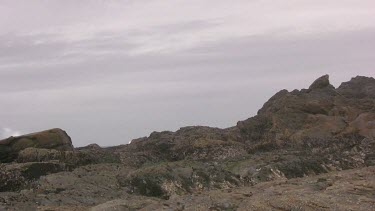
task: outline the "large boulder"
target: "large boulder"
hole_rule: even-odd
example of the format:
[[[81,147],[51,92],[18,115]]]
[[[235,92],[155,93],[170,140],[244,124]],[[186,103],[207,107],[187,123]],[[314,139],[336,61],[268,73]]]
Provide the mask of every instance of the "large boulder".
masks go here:
[[[24,135],[16,137],[10,137],[6,139],[0,141],[0,162],[10,162],[14,161],[17,157],[20,151],[31,147],[35,148],[48,149],[52,149],[62,151],[70,151],[74,149],[71,139],[66,132],[60,129],[54,128],[56,129],[52,129],[40,132]]]

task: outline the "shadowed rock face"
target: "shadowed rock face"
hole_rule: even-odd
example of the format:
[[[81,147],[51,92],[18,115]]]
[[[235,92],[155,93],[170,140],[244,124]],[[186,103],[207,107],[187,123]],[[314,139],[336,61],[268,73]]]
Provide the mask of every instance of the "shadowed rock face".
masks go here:
[[[17,158],[19,152],[27,148],[33,147],[34,148],[52,149],[66,151],[74,149],[71,139],[66,132],[60,129],[53,129],[44,131],[15,137],[11,137],[0,141],[0,162],[10,162]]]
[[[369,210],[371,203],[362,203],[361,199],[371,200],[374,196],[373,176],[375,161],[375,78],[358,76],[340,85],[337,89],[330,84],[328,75],[324,75],[313,82],[308,89],[290,91],[284,90],[277,93],[267,101],[254,117],[238,122],[236,126],[224,129],[201,126],[184,127],[175,132],[153,132],[149,136],[133,140],[130,144],[106,148],[95,145],[73,149],[70,138],[65,132],[58,129],[7,139],[0,142],[0,162],[14,162],[0,164],[0,208],[24,208],[35,207],[35,201],[46,210],[53,210],[57,207],[66,206],[66,210],[86,210],[91,207],[95,210],[127,209],[131,210],[138,209],[150,210],[161,209],[182,210],[186,208],[193,210],[200,208],[204,210],[229,210],[244,209],[244,204],[262,210],[282,209],[287,210],[316,210],[321,208],[340,209],[349,205],[333,207],[330,201],[344,203],[348,200],[354,200],[351,209],[356,210]],[[1,191],[19,191],[23,189],[23,194],[11,193],[1,193]],[[337,171],[344,181],[334,175]],[[309,193],[321,201],[311,199]],[[323,195],[328,192],[341,195]],[[267,201],[264,196],[270,197],[271,201]],[[221,198],[215,201],[211,196]],[[354,181],[355,190],[350,186]],[[320,179],[319,175],[326,175]]]

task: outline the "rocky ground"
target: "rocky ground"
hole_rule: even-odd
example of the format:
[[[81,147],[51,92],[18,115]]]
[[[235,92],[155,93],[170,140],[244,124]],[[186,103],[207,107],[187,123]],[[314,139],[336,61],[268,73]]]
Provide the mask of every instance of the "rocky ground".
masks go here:
[[[259,111],[256,116],[239,122],[234,127],[223,129],[199,126],[185,127],[175,132],[152,132],[150,136],[137,139],[126,145],[104,148],[94,145],[75,149],[67,133],[59,128],[7,139],[0,141],[0,210],[214,210],[375,210],[375,109],[375,78],[358,76],[336,88],[330,85],[328,76],[322,76],[307,89],[289,91],[283,90],[274,95]]]

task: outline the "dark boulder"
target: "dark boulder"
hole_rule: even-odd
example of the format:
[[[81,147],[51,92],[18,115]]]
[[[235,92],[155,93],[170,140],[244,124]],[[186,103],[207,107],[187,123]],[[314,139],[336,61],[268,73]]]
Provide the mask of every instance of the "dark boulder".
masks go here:
[[[329,75],[324,75],[317,79],[310,85],[309,89],[320,89],[325,88],[329,87],[327,88],[333,88],[334,90],[334,88],[330,83],[329,79]]]
[[[57,129],[52,129],[40,132],[24,135],[16,137],[10,137],[6,139],[0,141],[0,162],[10,162],[14,161],[17,157],[19,152],[27,148],[33,147],[34,148],[49,149],[53,149],[61,151],[70,151],[74,149],[71,139],[65,131],[55,128]]]

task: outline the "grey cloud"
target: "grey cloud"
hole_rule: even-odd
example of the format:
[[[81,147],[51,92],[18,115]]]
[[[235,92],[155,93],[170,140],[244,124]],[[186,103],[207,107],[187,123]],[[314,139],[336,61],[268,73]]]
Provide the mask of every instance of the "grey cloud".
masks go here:
[[[339,67],[348,61],[359,59],[366,63],[372,63],[373,57],[371,53],[375,46],[373,39],[375,30],[368,30],[321,37],[317,40],[313,38],[292,38],[282,39],[270,36],[245,37],[240,39],[227,40],[217,43],[210,43],[182,52],[170,54],[154,54],[134,56],[119,53],[114,55],[103,55],[99,57],[93,56],[75,55],[86,59],[81,62],[70,64],[63,59],[61,64],[46,66],[12,68],[0,72],[1,77],[10,79],[0,84],[2,92],[7,91],[18,91],[34,89],[56,89],[95,83],[100,85],[100,80],[107,79],[105,83],[111,82],[111,78],[117,78],[126,83],[158,82],[162,83],[170,81],[216,81],[221,84],[220,79],[242,79],[246,78],[251,79],[261,73],[271,72],[275,75],[284,75],[289,72],[298,74],[309,69],[317,70],[321,67],[330,67],[332,72],[332,64],[337,72],[346,70]],[[92,47],[93,43],[102,43],[99,41],[91,40],[90,48],[83,47],[79,48],[88,51],[94,51],[101,49],[101,45]],[[111,43],[108,39],[104,45],[110,49]],[[49,50],[40,54],[50,55]],[[48,49],[56,49],[53,43]],[[15,80],[19,82],[17,86],[12,85]],[[116,40],[111,44],[116,46]],[[323,73],[325,68],[320,68]],[[83,42],[82,46],[88,46]]]
[[[21,135],[21,132],[19,131],[17,131],[7,127],[0,127],[0,139],[7,138],[11,136],[17,136]]]
[[[78,5],[77,12],[70,11],[72,19],[64,20],[57,17],[60,25],[68,26],[83,20],[96,26],[92,30],[80,29],[75,26],[62,31],[57,27],[50,30],[40,27],[30,33],[10,32],[3,33],[4,28],[0,29],[0,115],[2,126],[26,133],[56,127],[64,128],[72,137],[76,146],[80,146],[94,142],[104,145],[125,144],[133,138],[147,135],[154,130],[174,130],[185,125],[207,125],[221,127],[233,126],[238,121],[254,115],[267,99],[281,89],[306,88],[315,78],[327,73],[331,75],[331,79],[336,86],[356,75],[374,76],[375,56],[373,52],[375,48],[375,27],[342,29],[325,32],[318,30],[311,33],[289,33],[293,27],[293,21],[286,27],[276,26],[270,30],[251,30],[232,27],[228,17],[217,15],[217,18],[200,14],[190,17],[175,17],[176,21],[160,19],[156,24],[145,24],[139,19],[139,26],[105,27],[118,19],[106,14],[111,18],[100,20],[102,14],[98,13],[98,19],[88,20],[79,16],[78,11],[86,11],[82,5]],[[93,11],[99,11],[93,3]],[[135,4],[143,4],[139,1]]]

